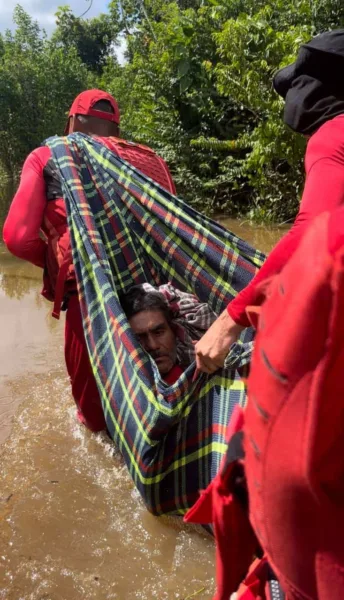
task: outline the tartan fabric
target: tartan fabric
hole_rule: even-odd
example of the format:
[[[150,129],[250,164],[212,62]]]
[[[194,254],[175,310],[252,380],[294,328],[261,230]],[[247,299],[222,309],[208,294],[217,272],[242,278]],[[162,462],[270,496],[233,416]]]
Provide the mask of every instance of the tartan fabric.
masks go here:
[[[118,294],[129,290],[132,285],[146,282],[156,287],[168,283],[181,290],[196,295],[200,302],[206,302],[215,313],[220,313],[239,290],[248,283],[264,260],[264,256],[218,224],[198,213],[180,199],[171,195],[129,164],[113,154],[99,142],[81,134],[74,134],[64,138],[53,138],[47,141],[60,174],[66,206],[85,334],[92,366],[101,397],[108,431],[122,453],[130,473],[149,510],[156,514],[184,514],[197,498],[200,489],[206,488],[217,472],[221,458],[226,450],[226,428],[235,404],[245,404],[245,388],[237,370],[249,362],[252,343],[252,330],[247,330],[231,352],[227,368],[211,376],[201,375],[193,382],[194,364],[190,365],[176,383],[170,386],[162,381],[155,363],[138,343],[120,306]]]

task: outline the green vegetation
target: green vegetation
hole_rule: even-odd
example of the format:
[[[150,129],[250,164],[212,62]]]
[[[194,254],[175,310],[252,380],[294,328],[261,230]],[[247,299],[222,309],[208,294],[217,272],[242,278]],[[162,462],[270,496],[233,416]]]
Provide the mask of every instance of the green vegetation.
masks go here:
[[[108,14],[89,20],[77,18],[68,7],[61,7],[56,16],[57,29],[49,40],[20,5],[13,12],[17,31],[0,36],[0,170],[6,180],[14,180],[26,155],[49,135],[62,132],[67,110],[75,95],[89,86],[99,86],[113,93],[120,104],[124,137],[149,145],[157,150],[168,162],[173,172],[180,194],[203,212],[225,212],[231,215],[245,215],[263,221],[282,221],[293,217],[298,203],[303,177],[304,139],[289,132],[282,122],[283,103],[272,90],[272,78],[275,71],[294,59],[300,44],[318,32],[344,26],[344,2],[338,0],[112,0]],[[127,45],[125,65],[118,64],[113,47],[124,39]]]

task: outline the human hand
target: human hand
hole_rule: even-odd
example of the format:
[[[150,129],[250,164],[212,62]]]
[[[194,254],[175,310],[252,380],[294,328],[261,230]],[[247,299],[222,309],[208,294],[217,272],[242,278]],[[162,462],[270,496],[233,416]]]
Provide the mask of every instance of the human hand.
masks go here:
[[[209,374],[211,374],[223,366],[231,345],[236,342],[241,332],[244,328],[234,322],[226,310],[225,310],[212,325],[203,337],[195,344],[196,364],[197,370]]]

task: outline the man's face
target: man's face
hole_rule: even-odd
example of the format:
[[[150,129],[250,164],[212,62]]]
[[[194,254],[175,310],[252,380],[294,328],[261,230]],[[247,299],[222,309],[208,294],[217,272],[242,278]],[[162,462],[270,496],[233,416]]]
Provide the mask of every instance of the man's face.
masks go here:
[[[138,313],[129,319],[130,326],[138,338],[143,347],[155,361],[158,367],[160,374],[164,375],[168,373],[176,363],[176,337],[163,312],[159,310],[146,310]]]

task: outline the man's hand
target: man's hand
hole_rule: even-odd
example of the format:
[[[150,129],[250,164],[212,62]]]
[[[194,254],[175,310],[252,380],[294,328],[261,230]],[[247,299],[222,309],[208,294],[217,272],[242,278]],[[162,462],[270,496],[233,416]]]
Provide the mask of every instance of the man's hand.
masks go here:
[[[196,362],[197,370],[209,374],[213,373],[224,366],[225,359],[229,351],[230,346],[236,342],[241,332],[244,328],[233,321],[226,310],[225,310],[212,325],[204,336],[195,344]]]

